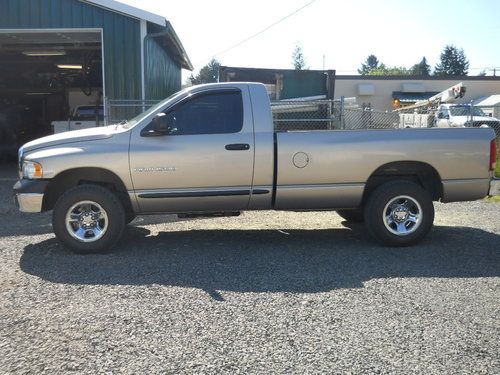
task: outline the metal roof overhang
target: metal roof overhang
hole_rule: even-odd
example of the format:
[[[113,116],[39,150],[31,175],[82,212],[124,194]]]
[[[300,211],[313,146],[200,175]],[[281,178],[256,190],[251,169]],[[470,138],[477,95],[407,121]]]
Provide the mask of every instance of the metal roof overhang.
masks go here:
[[[421,100],[426,100],[439,93],[437,92],[432,92],[414,93],[410,93],[398,91],[392,91],[392,96],[394,100],[398,100],[402,103],[414,103]]]
[[[113,0],[80,0],[80,1],[88,3],[116,12],[135,18],[144,20],[161,26],[165,26],[166,22],[165,18],[161,16],[126,4]]]
[[[141,20],[144,20],[150,23],[165,29],[165,35],[168,39],[166,47],[171,49],[182,68],[189,70],[193,70],[193,66],[183,46],[169,21],[168,21],[162,16],[113,0],[79,0],[84,2],[119,13]]]

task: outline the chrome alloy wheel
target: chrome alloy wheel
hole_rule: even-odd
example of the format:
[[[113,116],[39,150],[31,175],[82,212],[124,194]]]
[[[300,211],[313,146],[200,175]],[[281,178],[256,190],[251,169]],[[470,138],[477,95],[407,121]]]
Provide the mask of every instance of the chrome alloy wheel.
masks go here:
[[[414,198],[407,196],[401,195],[390,200],[386,205],[383,211],[383,221],[386,228],[392,233],[399,236],[406,236],[416,231],[421,224],[423,215],[421,206]]]
[[[94,242],[100,239],[105,234],[108,227],[108,217],[106,211],[98,203],[91,201],[80,201],[72,206],[67,212],[65,222],[68,233],[74,238],[82,242]]]

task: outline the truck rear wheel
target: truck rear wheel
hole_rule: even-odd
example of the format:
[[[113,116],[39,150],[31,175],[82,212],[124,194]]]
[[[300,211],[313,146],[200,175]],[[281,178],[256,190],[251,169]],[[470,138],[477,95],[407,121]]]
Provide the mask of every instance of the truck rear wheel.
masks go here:
[[[432,201],[428,192],[418,185],[412,182],[406,181],[393,181],[382,185],[372,192],[368,199],[365,209],[365,224],[370,234],[379,242],[388,246],[411,246],[421,241],[432,228],[434,217],[434,209]]]
[[[347,221],[349,222],[360,223],[364,221],[364,213],[362,209],[346,209],[344,210],[336,210],[337,214]]]
[[[56,202],[53,212],[53,228],[57,238],[63,245],[74,252],[83,254],[103,252],[109,249],[118,241],[122,234],[125,226],[125,214],[124,209],[120,201],[112,192],[105,188],[97,185],[80,185],[65,192]]]

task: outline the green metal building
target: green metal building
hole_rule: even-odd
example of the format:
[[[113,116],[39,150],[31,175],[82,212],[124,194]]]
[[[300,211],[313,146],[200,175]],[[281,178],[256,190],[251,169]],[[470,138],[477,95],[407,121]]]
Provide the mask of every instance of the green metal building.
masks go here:
[[[184,49],[171,24],[162,17],[112,0],[0,0],[0,55],[4,48],[9,52],[15,50],[17,45],[19,51],[42,49],[50,50],[59,48],[74,51],[80,46],[87,48],[86,43],[100,44],[102,65],[103,95],[111,99],[130,99],[157,100],[167,96],[181,88],[181,68],[192,70],[192,66]]]
[[[17,147],[27,141],[54,132],[54,121],[67,121],[79,106],[90,106],[90,116],[97,126],[120,119],[130,118],[146,108],[147,102],[156,102],[181,89],[181,69],[193,70],[192,65],[179,39],[171,25],[164,17],[112,0],[0,0],[0,162],[3,153],[15,155]],[[111,112],[113,100],[115,117]],[[126,104],[119,107],[118,102]]]

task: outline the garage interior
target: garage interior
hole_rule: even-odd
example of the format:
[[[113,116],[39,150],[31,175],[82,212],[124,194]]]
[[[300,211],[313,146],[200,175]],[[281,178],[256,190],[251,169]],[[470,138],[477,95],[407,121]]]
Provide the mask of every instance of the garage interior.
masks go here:
[[[96,108],[94,118],[98,126],[102,119],[102,111],[98,111],[102,103],[104,94],[102,36],[102,30],[60,30],[40,31],[30,30],[0,30],[0,161],[11,161],[17,157],[17,149],[26,142],[53,133],[51,121],[68,120],[75,107],[79,105],[92,105]]]

